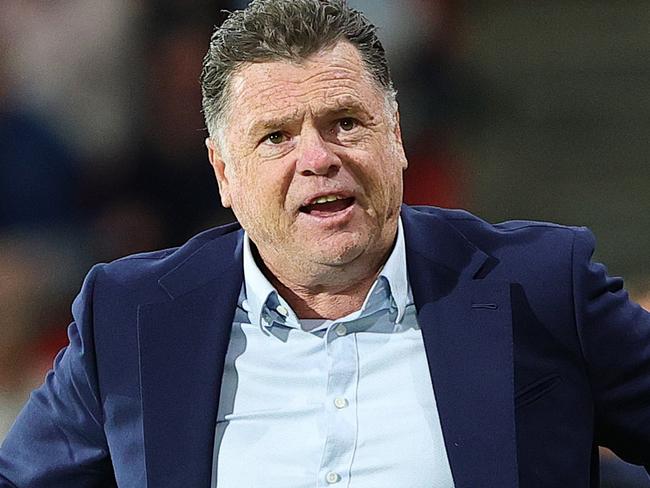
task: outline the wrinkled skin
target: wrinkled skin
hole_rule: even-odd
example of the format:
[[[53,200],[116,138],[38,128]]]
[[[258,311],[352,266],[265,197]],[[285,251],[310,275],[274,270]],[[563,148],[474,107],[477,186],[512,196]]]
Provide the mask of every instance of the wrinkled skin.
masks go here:
[[[333,316],[362,303],[364,297],[390,251],[395,237],[402,192],[402,174],[407,164],[402,145],[397,113],[389,109],[385,96],[366,72],[356,48],[344,41],[299,63],[279,61],[244,65],[233,77],[230,89],[232,104],[223,133],[223,141],[207,140],[209,156],[215,172],[223,205],[231,208],[256,246],[273,283],[285,290],[291,290],[289,303],[311,316]],[[354,204],[342,211],[317,217],[300,210],[304,205],[322,194],[334,194],[342,198],[354,197]],[[292,303],[293,294],[313,304]],[[331,310],[316,313],[329,300]]]

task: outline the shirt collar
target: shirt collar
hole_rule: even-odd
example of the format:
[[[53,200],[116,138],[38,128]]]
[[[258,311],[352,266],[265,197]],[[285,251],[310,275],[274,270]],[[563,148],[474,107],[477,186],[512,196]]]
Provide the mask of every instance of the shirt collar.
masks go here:
[[[241,305],[248,314],[252,325],[266,326],[271,325],[273,320],[279,321],[290,327],[299,327],[299,320],[291,308],[263,274],[254,259],[249,236],[244,233],[243,258],[245,298]],[[401,322],[407,306],[412,303],[412,296],[407,274],[405,244],[403,227],[401,217],[399,218],[397,236],[394,247],[364,303],[363,309],[381,277],[387,281],[391,296],[397,311],[396,323]]]
[[[244,235],[243,256],[245,299],[241,307],[248,312],[251,324],[262,326],[271,325],[274,317],[286,321],[288,325],[298,325],[299,321],[294,312],[260,270],[255,261],[251,247],[251,240],[246,232]],[[272,312],[272,316],[267,312]]]
[[[406,307],[413,302],[412,295],[408,279],[406,260],[406,252],[403,225],[400,217],[398,223],[398,229],[396,241],[393,249],[381,271],[379,276],[386,278],[389,286],[391,295],[398,312],[396,322],[401,322],[405,312]]]

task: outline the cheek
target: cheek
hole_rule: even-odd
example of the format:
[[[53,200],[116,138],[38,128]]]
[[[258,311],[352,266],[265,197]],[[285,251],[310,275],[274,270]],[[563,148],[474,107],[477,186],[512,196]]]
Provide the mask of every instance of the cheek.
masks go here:
[[[372,200],[377,213],[377,218],[383,222],[393,219],[399,212],[400,206],[402,202],[402,188],[401,169],[394,166],[389,166],[379,173],[374,187],[371,191],[373,192]]]
[[[283,218],[288,184],[280,172],[271,171],[260,172],[243,172],[238,176],[236,185],[231,185],[233,189],[233,209],[240,222],[252,223],[263,226],[280,224]]]
[[[260,201],[261,196],[257,194],[258,186],[256,182],[250,178],[244,168],[237,168],[229,177],[229,186],[232,209],[240,223],[246,228],[260,211],[256,207],[256,202]]]
[[[401,181],[402,169],[396,165],[395,161],[389,154],[383,153],[375,155],[372,159],[368,160],[366,165],[358,169],[356,177],[362,182],[369,199],[381,205],[381,203],[388,204],[401,199]]]

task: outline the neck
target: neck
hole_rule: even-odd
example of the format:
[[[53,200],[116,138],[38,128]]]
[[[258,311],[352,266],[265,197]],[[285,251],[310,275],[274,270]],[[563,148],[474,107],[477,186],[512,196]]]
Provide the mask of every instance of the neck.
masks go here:
[[[307,288],[294,285],[288,286],[273,276],[270,280],[274,286],[295,312],[299,318],[311,319],[315,318],[332,319],[338,319],[360,309],[368,293],[378,274],[378,271],[372,275],[354,283],[350,286],[338,289],[326,288],[317,291]]]
[[[376,256],[364,256],[368,258],[343,266],[329,267],[319,273],[290,275],[286,273],[286,268],[281,272],[282,267],[273,266],[273,261],[257,255],[256,261],[267,278],[300,318],[310,319],[314,318],[331,319],[338,319],[360,309],[368,293],[393,247],[389,247],[383,253]]]

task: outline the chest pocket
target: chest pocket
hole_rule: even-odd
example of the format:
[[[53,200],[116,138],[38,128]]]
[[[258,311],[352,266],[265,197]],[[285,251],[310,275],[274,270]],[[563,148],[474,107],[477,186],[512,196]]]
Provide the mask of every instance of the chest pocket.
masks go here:
[[[560,375],[556,373],[551,373],[538,379],[518,390],[515,395],[515,408],[521,408],[538,400],[555,388],[560,383],[561,379]]]

